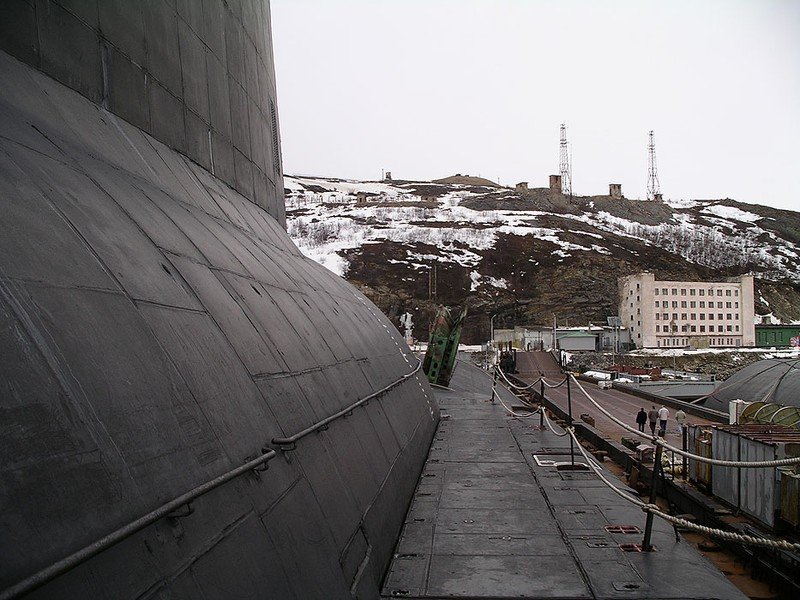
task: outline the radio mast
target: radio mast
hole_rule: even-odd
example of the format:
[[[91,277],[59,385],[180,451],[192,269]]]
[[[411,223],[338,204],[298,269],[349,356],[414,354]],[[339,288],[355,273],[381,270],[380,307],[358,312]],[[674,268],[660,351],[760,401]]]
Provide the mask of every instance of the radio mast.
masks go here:
[[[566,126],[563,122],[560,127],[560,149],[559,170],[561,178],[561,183],[562,193],[566,195],[572,195],[571,178],[571,164],[567,139],[566,134]]]
[[[656,159],[654,136],[652,129],[649,133],[648,154],[648,173],[647,196],[647,200],[662,200],[662,195],[660,189],[660,185],[658,177]]]

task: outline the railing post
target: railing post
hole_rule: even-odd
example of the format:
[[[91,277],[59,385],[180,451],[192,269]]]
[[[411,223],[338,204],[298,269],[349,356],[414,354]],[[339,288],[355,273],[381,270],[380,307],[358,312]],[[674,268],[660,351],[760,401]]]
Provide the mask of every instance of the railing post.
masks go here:
[[[654,464],[651,479],[650,500],[650,504],[655,504],[656,500],[656,490],[658,474],[661,467],[662,445],[657,444],[654,459]],[[642,546],[642,550],[647,552],[652,551],[651,538],[653,520],[654,516],[652,512],[647,512],[646,521],[643,541]]]
[[[544,390],[545,386],[544,382],[544,378],[545,377],[541,376],[540,381],[540,429],[544,429],[544,415],[543,411],[545,410],[545,406],[544,399],[545,401]]]
[[[495,402],[495,393],[496,393],[495,389],[497,384],[498,376],[497,370],[497,366],[495,366],[494,370],[493,381],[490,400],[493,405]]]
[[[572,412],[571,395],[570,376],[567,372],[567,392],[568,414],[568,426],[572,428],[573,420]],[[574,444],[573,437],[574,436],[570,435],[570,452],[571,464],[574,469]]]
[[[682,449],[685,453],[688,451],[688,429],[686,425],[682,423],[681,427],[682,433]],[[688,478],[688,457],[685,455],[682,456],[683,475],[683,479],[685,482]]]

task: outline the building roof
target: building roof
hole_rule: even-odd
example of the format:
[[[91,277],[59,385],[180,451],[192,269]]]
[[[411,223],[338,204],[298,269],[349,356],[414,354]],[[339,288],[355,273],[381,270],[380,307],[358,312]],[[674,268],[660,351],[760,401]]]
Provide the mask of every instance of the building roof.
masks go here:
[[[702,403],[705,407],[723,411],[728,411],[728,402],[739,399],[749,402],[764,401],[789,406],[800,406],[800,359],[767,359],[752,364],[736,372]]]

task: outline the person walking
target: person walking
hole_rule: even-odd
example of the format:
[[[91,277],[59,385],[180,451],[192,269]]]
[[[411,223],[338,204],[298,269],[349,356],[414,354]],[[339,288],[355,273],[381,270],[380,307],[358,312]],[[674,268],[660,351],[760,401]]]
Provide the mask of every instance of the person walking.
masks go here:
[[[678,431],[681,435],[683,432],[684,426],[687,416],[685,412],[681,408],[676,412],[675,417],[678,427]]]
[[[636,416],[636,421],[638,428],[640,432],[644,432],[644,428],[646,424],[648,419],[647,414],[643,407],[642,407]]]
[[[659,426],[659,435],[663,437],[665,436],[667,429],[667,423],[669,416],[669,412],[667,408],[663,406],[658,410]]]
[[[656,430],[656,426],[658,418],[658,411],[655,407],[654,404],[651,409],[648,411],[647,416],[652,434],[655,435]]]

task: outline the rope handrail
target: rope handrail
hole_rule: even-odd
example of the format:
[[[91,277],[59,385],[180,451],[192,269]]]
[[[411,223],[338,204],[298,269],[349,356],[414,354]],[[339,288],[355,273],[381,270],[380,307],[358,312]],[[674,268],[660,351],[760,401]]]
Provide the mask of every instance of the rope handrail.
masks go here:
[[[704,534],[750,545],[760,546],[791,551],[800,551],[800,543],[796,543],[785,540],[774,540],[766,538],[759,538],[752,536],[718,529],[696,524],[690,521],[664,513],[657,505],[646,503],[618,488],[600,473],[598,469],[590,461],[586,451],[580,443],[573,428],[566,429],[577,444],[579,451],[586,458],[595,474],[613,491],[626,500],[638,506],[645,512],[651,513],[669,522]]]
[[[385,393],[416,374],[422,368],[422,362],[418,358],[418,363],[414,369],[381,389],[355,402],[334,414],[327,417],[291,436],[282,438],[273,438],[272,444],[279,446],[285,446],[293,444],[300,439],[312,433],[322,429],[332,422],[350,413],[356,408],[367,403],[372,399]]]
[[[27,593],[41,586],[145,528],[197,498],[246,472],[251,471],[273,459],[278,454],[273,450],[266,450],[258,457],[207,482],[181,495],[114,531],[96,540],[92,543],[43,569],[0,592],[0,600],[9,600]]]
[[[664,439],[654,435],[648,435],[629,425],[616,417],[603,407],[591,396],[574,376],[569,375],[587,399],[607,417],[627,431],[675,453],[697,461],[719,466],[739,468],[767,468],[800,464],[800,457],[763,461],[736,461],[717,459],[701,456],[681,449],[668,443]]]
[[[515,411],[505,403],[493,387],[492,391],[493,397],[496,397],[502,406],[513,416],[517,418],[529,418],[537,414],[538,410],[531,409],[531,412],[525,414],[519,413]]]
[[[553,424],[549,418],[546,413],[545,407],[543,406],[539,409],[547,426],[553,434],[559,437],[563,437],[569,434],[568,428],[562,428],[562,432],[557,432],[554,427]]]
[[[496,366],[495,367],[495,371],[499,373],[507,385],[512,388],[521,391],[530,389],[540,382],[543,382],[545,386],[551,389],[557,388],[565,384],[567,380],[566,377],[557,384],[552,384],[548,383],[544,375],[540,375],[537,379],[523,386],[516,384],[509,379],[503,370]]]

